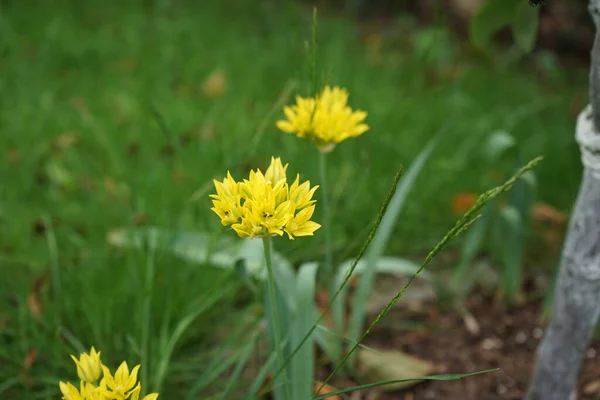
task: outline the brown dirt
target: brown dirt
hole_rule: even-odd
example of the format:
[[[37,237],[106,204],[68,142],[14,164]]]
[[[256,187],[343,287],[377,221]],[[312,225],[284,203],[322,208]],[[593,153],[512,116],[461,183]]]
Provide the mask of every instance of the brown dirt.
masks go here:
[[[379,389],[352,394],[349,399],[410,400],[442,399],[447,400],[484,400],[523,399],[532,372],[534,355],[543,333],[543,326],[539,323],[540,301],[533,301],[508,309],[502,306],[494,298],[475,293],[465,300],[465,305],[479,325],[480,331],[476,334],[469,331],[460,315],[454,311],[440,311],[434,304],[421,307],[419,311],[403,309],[390,312],[384,319],[395,321],[423,321],[437,329],[400,329],[392,327],[376,329],[366,343],[379,348],[394,348],[435,363],[440,369],[435,373],[464,373],[496,368],[500,371],[453,381],[425,381],[405,390],[391,393],[384,393]],[[600,340],[595,340],[587,350],[584,364],[579,381],[579,400],[591,400],[600,398]],[[333,380],[332,385],[338,388],[355,386],[351,381]]]

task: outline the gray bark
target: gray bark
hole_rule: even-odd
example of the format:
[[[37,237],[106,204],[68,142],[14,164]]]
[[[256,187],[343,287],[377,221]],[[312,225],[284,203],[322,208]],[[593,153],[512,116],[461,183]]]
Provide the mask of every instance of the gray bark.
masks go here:
[[[538,359],[533,378],[526,400],[566,400],[573,396],[583,354],[589,342],[600,312],[600,181],[593,176],[591,172],[585,171],[574,212],[570,222],[559,274],[553,309],[552,319],[545,336],[538,350]]]
[[[600,30],[597,30],[594,41],[593,48],[591,54],[590,79],[590,96],[592,104],[594,123],[596,128],[600,127]]]
[[[593,110],[584,117],[588,119],[588,131],[594,133],[584,138],[577,136],[582,153],[582,159],[585,169],[577,200],[570,222],[563,250],[553,307],[552,317],[544,338],[538,349],[534,374],[525,400],[560,400],[575,399],[577,378],[579,373],[584,352],[589,343],[600,314],[600,138],[598,128],[600,124],[600,30],[600,0],[591,0],[589,10],[596,26],[597,31],[592,52],[592,62],[590,70],[590,96]],[[582,122],[578,120],[578,129]]]

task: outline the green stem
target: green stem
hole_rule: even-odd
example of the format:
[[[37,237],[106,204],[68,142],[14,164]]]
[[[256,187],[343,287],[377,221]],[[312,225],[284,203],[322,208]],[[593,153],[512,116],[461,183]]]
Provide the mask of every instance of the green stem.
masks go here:
[[[267,236],[263,238],[263,244],[268,280],[268,291],[273,327],[272,325],[273,339],[278,361],[278,368],[281,368],[284,364],[283,350],[282,343],[278,312],[278,307],[275,289],[275,278],[272,265],[271,244],[271,238]],[[286,371],[283,371],[283,378],[285,386],[287,381]],[[286,398],[288,398],[287,388],[288,387],[284,387],[283,392]]]
[[[328,199],[327,170],[327,166],[326,161],[327,153],[320,151],[319,163],[320,165],[320,186],[322,198],[322,204],[319,205],[323,210],[323,218],[322,225],[324,230],[325,240],[325,260],[324,277],[325,282],[329,282],[329,284],[334,285],[333,276],[334,278],[333,263],[333,252],[331,234],[331,221],[329,203]]]

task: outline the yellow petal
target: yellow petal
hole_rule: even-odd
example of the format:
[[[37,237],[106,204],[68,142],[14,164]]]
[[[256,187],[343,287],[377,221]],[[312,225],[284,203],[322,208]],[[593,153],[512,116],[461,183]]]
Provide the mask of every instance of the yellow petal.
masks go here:
[[[134,367],[125,386],[127,389],[125,390],[129,390],[134,387],[135,383],[136,383],[137,379],[138,370],[140,369],[140,365],[138,365]]]
[[[110,371],[106,366],[102,366],[103,371],[103,375],[106,386],[110,389],[113,390],[116,388],[116,384],[114,378],[110,372]]]
[[[131,391],[131,395],[130,400],[138,400],[139,398],[140,393],[141,389],[141,385],[138,381],[138,383],[135,388]]]
[[[83,400],[82,396],[81,396],[79,391],[75,386],[70,383],[59,382],[59,388],[63,396],[63,400]]]
[[[129,369],[127,364],[126,361],[123,361],[115,373],[114,377],[114,381],[118,384],[123,384],[123,382],[126,382],[129,377]]]

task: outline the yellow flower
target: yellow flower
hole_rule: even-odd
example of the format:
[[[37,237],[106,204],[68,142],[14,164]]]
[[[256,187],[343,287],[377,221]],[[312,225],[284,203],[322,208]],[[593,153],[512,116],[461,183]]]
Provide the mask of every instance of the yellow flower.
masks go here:
[[[310,181],[306,181],[300,185],[299,182],[299,173],[294,182],[289,189],[289,199],[294,202],[296,210],[300,210],[313,204],[317,201],[311,199],[318,186],[310,188]]]
[[[313,205],[309,207],[302,210],[297,214],[286,224],[285,231],[287,233],[290,240],[294,240],[294,236],[312,236],[314,232],[321,227],[321,225],[310,220],[313,214],[315,206]]]
[[[138,400],[140,395],[141,387],[140,383],[138,383],[138,384],[132,392],[131,395],[130,400]],[[158,398],[159,394],[157,393],[152,393],[143,397],[142,400],[155,400]]]
[[[277,235],[282,236],[286,231],[290,240],[295,236],[305,236],[310,235],[321,226],[309,220],[313,215],[315,201],[312,197],[318,186],[310,188],[310,182],[300,183],[298,174],[295,181],[290,187],[287,182],[286,171],[289,164],[283,164],[280,158],[271,157],[271,162],[264,175],[259,169],[250,171],[249,177],[241,182],[235,182],[229,172],[223,182],[214,181],[217,194],[209,195],[213,200],[213,211],[220,217],[222,225],[229,225],[241,238],[253,238]],[[311,207],[310,212],[302,212]]]
[[[293,215],[293,203],[287,200],[287,187],[285,171],[280,159],[272,158],[272,162],[264,176],[260,170],[250,172],[249,179],[244,181],[241,185],[245,197],[245,201],[243,206],[244,216],[241,223],[235,224],[232,227],[240,237],[261,237],[273,235],[283,235],[283,228]]]
[[[113,376],[105,365],[102,367],[104,374],[104,379],[107,389],[108,390],[103,390],[103,394],[106,398],[117,400],[124,400],[128,398],[135,388],[137,380],[137,375],[140,365],[135,366],[130,373],[127,363],[124,361],[118,368]]]
[[[242,215],[241,204],[240,187],[239,183],[234,180],[228,171],[226,178],[221,182],[214,180],[213,181],[216,188],[217,194],[209,195],[211,196],[214,208],[210,208],[221,218],[222,225],[226,226],[237,223]]]
[[[85,353],[81,353],[79,360],[72,355],[70,356],[76,364],[78,377],[85,382],[93,383],[97,382],[100,377],[102,370],[102,364],[100,358],[100,352],[96,352],[95,348],[92,346],[90,354]]]
[[[88,400],[104,400],[108,398],[103,394],[106,390],[106,386],[103,378],[98,387],[91,383],[83,383],[82,387],[80,391],[83,399]]]
[[[242,223],[232,225],[232,227],[240,237],[262,237],[276,235],[283,236],[283,229],[293,216],[293,203],[288,200],[278,205],[273,201],[273,197],[271,196],[263,201],[255,201],[249,200],[245,203],[249,205]]]
[[[273,184],[278,184],[281,180],[286,181],[286,171],[289,164],[283,165],[280,158],[271,157],[271,163],[267,169],[264,175],[266,180]]]
[[[70,383],[65,383],[61,381],[60,383],[59,381],[59,387],[61,392],[63,396],[62,399],[65,400],[84,400],[85,398],[81,395],[79,391],[75,386]]]
[[[73,385],[71,383],[67,383],[59,382],[59,387],[63,395],[62,399],[67,400],[104,400],[108,397],[103,396],[99,388],[93,384],[88,382],[81,381],[79,390]]]
[[[281,120],[276,123],[277,127],[285,132],[295,134],[301,138],[306,138],[312,134],[312,120],[315,107],[315,100],[312,98],[304,98],[300,96],[296,96],[296,105],[284,107],[284,113],[288,120]]]
[[[140,365],[138,365],[130,372],[126,362],[121,364],[113,376],[108,368],[101,363],[100,358],[100,352],[97,352],[92,346],[90,354],[82,353],[79,360],[71,356],[77,365],[77,369],[80,380],[80,388],[78,389],[70,383],[59,382],[59,387],[63,396],[62,400],[138,400],[140,395],[141,387],[141,383],[137,382],[137,376]],[[157,392],[145,396],[142,400],[156,400],[158,396]],[[102,373],[104,375],[102,379],[99,378]]]
[[[358,110],[354,112],[347,104],[349,95],[345,88],[326,86],[316,98],[308,98],[296,97],[296,105],[283,107],[287,120],[279,120],[276,126],[284,132],[296,134],[299,138],[308,138],[314,140],[318,147],[323,150],[331,148],[347,138],[359,136],[370,128],[363,122],[367,115],[365,111]]]

